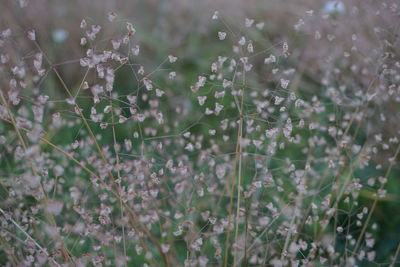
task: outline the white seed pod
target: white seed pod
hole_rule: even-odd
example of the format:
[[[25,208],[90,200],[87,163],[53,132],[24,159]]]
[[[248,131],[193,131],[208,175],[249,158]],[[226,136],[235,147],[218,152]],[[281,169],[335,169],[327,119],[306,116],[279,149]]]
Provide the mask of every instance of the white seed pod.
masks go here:
[[[113,12],[109,12],[108,15],[108,20],[111,22],[113,22],[117,16],[117,14]]]
[[[35,30],[31,29],[27,31],[27,35],[28,39],[32,40],[33,41],[37,40],[36,39],[36,37]]]
[[[175,63],[176,62],[178,58],[176,56],[170,55],[169,54],[168,59],[170,63]]]
[[[197,97],[199,105],[202,106],[203,106],[207,98],[207,96],[199,96]]]
[[[213,20],[217,20],[219,15],[219,11],[215,11],[212,17]]]

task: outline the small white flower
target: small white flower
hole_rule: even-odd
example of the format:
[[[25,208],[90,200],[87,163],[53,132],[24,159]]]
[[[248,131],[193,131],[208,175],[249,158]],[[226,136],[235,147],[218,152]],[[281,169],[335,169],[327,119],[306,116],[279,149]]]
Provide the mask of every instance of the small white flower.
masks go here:
[[[185,147],[186,150],[190,151],[194,151],[194,147],[192,143],[188,143]]]
[[[217,11],[215,11],[212,17],[213,20],[217,20],[219,15],[219,12]]]
[[[163,253],[167,253],[169,251],[170,247],[170,245],[168,244],[163,244],[161,245],[162,251]]]
[[[31,29],[32,30],[28,30],[27,35],[30,40],[35,41],[36,39],[35,30]]]
[[[131,23],[128,22],[127,25],[128,34],[132,36],[133,35],[136,33],[136,30]]]
[[[137,45],[131,49],[132,53],[134,56],[138,56],[140,52],[140,47],[141,46]]]
[[[159,89],[156,89],[156,93],[157,97],[161,97],[162,96],[166,93],[165,92]]]
[[[223,82],[222,86],[223,84],[223,88],[231,87],[233,83],[231,81],[224,79]]]
[[[227,34],[225,33],[227,32],[218,32],[219,41],[220,40],[224,40],[225,39]]]
[[[205,114],[208,115],[210,115],[214,113],[213,111],[208,108],[206,108]]]
[[[68,98],[67,97],[66,102],[71,105],[75,105],[76,103],[75,102],[75,98],[71,97],[72,98]]]
[[[281,79],[280,82],[280,84],[283,89],[287,89],[288,86],[290,81],[289,80]]]
[[[254,52],[254,48],[252,43],[250,42],[247,47],[247,51],[250,53],[253,53]]]
[[[218,115],[219,115],[220,111],[223,111],[221,110],[225,107],[224,106],[218,103],[216,103],[215,106],[215,114]]]
[[[118,50],[119,49],[121,44],[121,40],[111,40],[112,45],[114,50]]]
[[[268,64],[277,62],[276,61],[276,57],[275,56],[271,54],[270,56],[264,59],[264,64]]]
[[[218,66],[216,62],[213,62],[211,66],[211,71],[215,73],[216,71],[217,73],[218,67]]]
[[[283,102],[284,98],[277,96],[275,96],[275,100],[274,104],[277,105],[281,104]]]
[[[81,21],[80,28],[82,29],[86,28],[87,24],[85,20],[84,19]]]
[[[198,76],[198,82],[196,83],[196,87],[200,87],[199,88],[204,86],[206,81],[206,77],[204,76]]]
[[[139,122],[143,122],[145,119],[145,115],[143,114],[139,114],[138,113],[137,118]]]
[[[238,41],[239,45],[243,46],[244,44],[245,46],[246,40],[244,36],[242,36],[239,41],[239,43]]]
[[[80,41],[80,45],[83,46],[87,44],[87,39],[84,37],[82,37]]]
[[[119,117],[119,123],[121,123],[121,124],[125,122],[127,119],[127,118],[121,115]]]
[[[199,105],[202,106],[203,106],[207,98],[207,96],[199,96],[197,97]]]
[[[170,63],[173,63],[177,61],[177,57],[173,56],[174,55],[169,55],[168,58]]]
[[[256,24],[256,28],[259,30],[262,30],[264,27],[265,23],[263,22],[258,23]]]
[[[109,12],[108,15],[108,20],[111,22],[113,22],[117,16],[117,14],[113,12]]]
[[[112,110],[112,106],[111,105],[107,105],[104,109],[104,113],[108,113]]]
[[[248,29],[249,28],[253,25],[254,21],[254,19],[250,19],[246,18],[245,21],[245,25]]]
[[[216,91],[214,95],[214,96],[216,99],[223,98],[225,95],[225,91]]]
[[[175,79],[176,77],[176,72],[170,72],[169,75],[169,79]]]
[[[143,77],[143,82],[147,90],[150,91],[153,89],[152,81],[146,77],[144,79]]]

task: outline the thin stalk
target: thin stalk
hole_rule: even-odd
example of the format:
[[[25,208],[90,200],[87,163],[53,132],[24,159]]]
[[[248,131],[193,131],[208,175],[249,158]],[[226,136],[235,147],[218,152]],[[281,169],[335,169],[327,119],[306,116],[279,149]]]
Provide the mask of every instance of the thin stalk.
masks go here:
[[[235,154],[234,169],[233,175],[231,181],[230,195],[229,210],[228,221],[229,219],[228,227],[229,229],[231,222],[233,204],[234,185],[235,186],[234,180],[237,169],[238,169],[237,194],[237,207],[236,216],[235,235],[235,239],[234,244],[238,245],[237,244],[238,234],[238,222],[240,211],[241,182],[242,164],[242,149],[241,142],[243,135],[243,123],[244,119],[243,110],[244,99],[245,77],[245,71],[243,65],[243,83],[241,93],[241,99],[240,108],[238,105],[239,117],[239,124],[238,128]],[[228,251],[230,247],[230,231],[228,228],[227,234],[225,247],[224,260],[224,267],[226,267],[228,263]],[[236,264],[237,256],[237,250],[238,250],[237,246],[234,255],[234,261],[233,266],[237,265]]]
[[[119,156],[116,145],[117,144],[116,140],[115,125],[114,111],[111,107],[112,129],[114,146],[114,150],[116,158],[117,169],[118,185],[118,190],[121,191],[121,179],[120,170],[119,166],[120,162]],[[127,253],[126,255],[126,244],[125,231],[125,227],[123,222],[123,218],[124,214],[123,213],[123,208],[122,201],[121,198],[119,202],[120,206],[120,215],[122,227],[123,250],[124,256],[124,266],[128,266],[126,264]],[[110,94],[110,104],[111,106],[112,107],[112,103],[111,92]]]
[[[241,142],[243,135],[243,117],[244,119],[243,112],[244,92],[242,89],[241,107],[240,111],[239,132],[239,153],[238,172],[237,193],[237,201],[236,206],[237,204],[236,214],[235,239],[235,243],[237,246],[235,250],[234,257],[234,263],[233,267],[237,265],[236,259],[237,261],[238,243],[239,222],[240,212],[241,191],[242,175],[242,147]]]
[[[393,258],[393,260],[389,267],[394,267],[397,261],[397,259],[400,253],[400,241],[399,243],[396,250],[395,254]]]

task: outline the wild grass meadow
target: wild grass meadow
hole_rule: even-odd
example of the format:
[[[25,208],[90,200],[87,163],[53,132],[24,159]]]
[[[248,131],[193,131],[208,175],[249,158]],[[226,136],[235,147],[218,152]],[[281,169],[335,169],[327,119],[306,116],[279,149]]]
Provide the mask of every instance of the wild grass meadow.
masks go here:
[[[197,266],[400,266],[400,2],[396,0],[146,0],[0,0],[0,266]]]

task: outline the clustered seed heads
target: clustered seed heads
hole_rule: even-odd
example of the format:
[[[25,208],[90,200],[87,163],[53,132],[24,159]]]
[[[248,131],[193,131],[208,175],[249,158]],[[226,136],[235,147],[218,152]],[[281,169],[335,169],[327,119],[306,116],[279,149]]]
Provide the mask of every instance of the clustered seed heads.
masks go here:
[[[393,29],[382,24],[399,15],[399,5],[382,5],[373,17],[377,24],[373,31],[382,41],[373,50],[368,45],[369,35],[341,25],[336,17],[355,15],[361,11],[353,7],[348,15],[337,6],[318,11],[309,10],[291,26],[310,48],[296,46],[295,40],[289,36],[269,37],[263,34],[270,26],[252,18],[244,18],[238,30],[224,19],[224,12],[214,11],[210,22],[217,28],[210,36],[217,44],[231,48],[215,54],[199,72],[192,75],[185,74],[187,57],[174,50],[153,68],[146,61],[149,46],[140,42],[141,36],[132,23],[124,21],[115,12],[109,12],[104,25],[89,19],[80,21],[80,34],[76,40],[81,56],[75,63],[79,79],[64,80],[63,64],[52,63],[42,48],[41,39],[46,33],[39,29],[29,29],[19,34],[8,28],[0,29],[0,71],[2,75],[0,102],[0,153],[2,200],[0,207],[1,262],[6,266],[135,265],[234,266],[249,264],[256,266],[308,266],[313,265],[352,266],[389,261],[389,256],[379,255],[379,231],[381,222],[373,216],[379,204],[393,200],[393,172],[397,170],[399,151],[399,128],[392,123],[397,118],[389,108],[400,102],[400,60]]]

